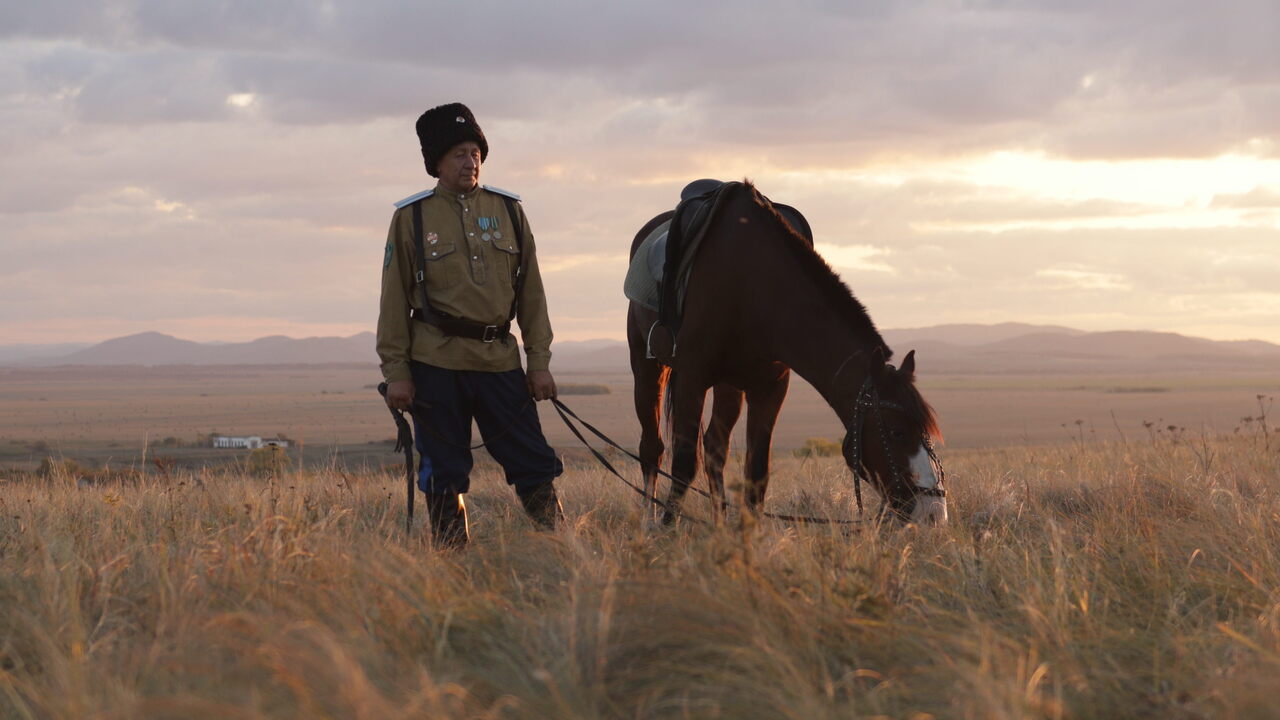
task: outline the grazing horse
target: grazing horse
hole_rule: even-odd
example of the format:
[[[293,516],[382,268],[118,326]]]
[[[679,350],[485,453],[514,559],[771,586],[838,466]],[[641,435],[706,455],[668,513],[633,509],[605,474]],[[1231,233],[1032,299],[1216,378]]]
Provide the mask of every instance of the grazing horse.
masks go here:
[[[673,522],[698,466],[698,442],[707,390],[714,388],[713,416],[704,438],[714,508],[719,513],[723,494],[722,469],[730,431],[746,398],[748,413],[745,506],[758,513],[767,489],[770,439],[793,370],[806,379],[835,411],[847,431],[842,453],[854,474],[869,481],[884,500],[883,510],[902,521],[946,522],[945,492],[935,471],[932,440],[940,437],[935,415],[914,385],[914,351],[905,357],[899,369],[887,363],[893,355],[864,309],[833,270],[749,182],[730,184],[702,240],[690,271],[681,320],[675,340],[676,353],[667,366],[646,357],[648,335],[657,315],[633,301],[628,312],[628,334],[637,416],[641,426],[640,452],[646,495],[656,496],[656,475],[665,449],[659,426],[665,388],[671,429],[673,483],[666,500],[663,523]],[[673,215],[669,211],[651,220],[634,238],[632,255],[651,231]]]

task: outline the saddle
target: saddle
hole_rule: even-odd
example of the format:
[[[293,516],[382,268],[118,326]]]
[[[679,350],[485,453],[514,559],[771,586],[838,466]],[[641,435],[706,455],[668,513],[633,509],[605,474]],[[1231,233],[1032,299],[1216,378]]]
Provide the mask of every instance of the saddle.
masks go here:
[[[700,244],[730,189],[742,183],[703,179],[688,184],[681,193],[681,199],[671,219],[659,226],[641,243],[632,259],[624,285],[624,293],[631,300],[658,313],[658,320],[648,332],[648,357],[669,361],[675,354],[675,336],[682,318],[684,296],[693,260]],[[803,215],[792,206],[770,203],[794,230],[805,238],[812,247],[813,241],[812,230]]]

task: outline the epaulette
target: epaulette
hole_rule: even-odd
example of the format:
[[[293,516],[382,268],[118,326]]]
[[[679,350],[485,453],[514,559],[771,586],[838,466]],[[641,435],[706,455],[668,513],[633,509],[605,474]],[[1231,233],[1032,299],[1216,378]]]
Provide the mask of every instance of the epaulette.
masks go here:
[[[490,192],[508,197],[517,201],[522,200],[519,194],[506,190],[492,186],[486,185],[481,185],[482,188]]]
[[[435,192],[434,187],[420,192],[405,198],[393,204],[397,209],[402,208],[419,200],[431,197]]]

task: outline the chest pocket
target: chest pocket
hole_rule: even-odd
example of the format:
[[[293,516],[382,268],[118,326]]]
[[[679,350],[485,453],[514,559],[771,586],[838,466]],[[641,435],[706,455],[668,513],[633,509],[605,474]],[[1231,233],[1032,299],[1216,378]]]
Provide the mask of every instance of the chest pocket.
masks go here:
[[[513,238],[505,237],[492,240],[492,247],[497,251],[496,255],[499,263],[505,262],[506,277],[514,282],[520,262],[520,251]]]
[[[453,241],[441,241],[434,245],[424,243],[425,277],[429,292],[434,289],[444,289],[456,286],[461,279],[461,270],[458,266],[458,259],[456,255],[457,243]]]

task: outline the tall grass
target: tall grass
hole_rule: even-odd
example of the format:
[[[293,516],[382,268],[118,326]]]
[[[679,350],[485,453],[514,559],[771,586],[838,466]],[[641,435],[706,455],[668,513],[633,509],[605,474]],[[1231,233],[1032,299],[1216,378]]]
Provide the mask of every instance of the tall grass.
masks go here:
[[[266,480],[213,472],[85,488],[68,476],[11,478],[0,486],[0,712],[3,718],[840,718],[881,716],[911,718],[1276,717],[1275,678],[1280,676],[1280,489],[1276,455],[1246,438],[1190,443],[1006,449],[949,453],[952,524],[945,528],[841,530],[766,522],[645,531],[636,499],[610,476],[588,466],[572,468],[559,483],[571,524],[552,534],[534,532],[496,472],[480,472],[470,501],[474,543],[465,553],[437,554],[420,533],[405,537],[400,479],[389,474],[302,473]],[[853,493],[837,458],[778,459],[769,505],[776,510],[848,515]]]

